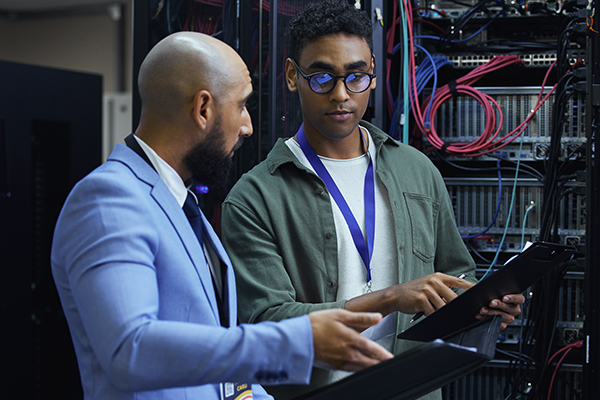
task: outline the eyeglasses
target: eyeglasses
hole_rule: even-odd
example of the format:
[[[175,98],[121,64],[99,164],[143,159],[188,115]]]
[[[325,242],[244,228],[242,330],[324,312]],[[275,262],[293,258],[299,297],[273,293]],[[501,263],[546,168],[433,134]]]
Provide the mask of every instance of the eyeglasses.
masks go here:
[[[332,91],[336,84],[338,79],[343,79],[347,91],[354,93],[361,93],[365,91],[370,87],[372,80],[377,75],[371,73],[359,71],[354,72],[343,75],[336,75],[326,72],[318,72],[307,75],[300,69],[295,60],[291,59],[295,66],[302,76],[304,78],[308,81],[309,86],[313,92],[320,94],[324,94]]]

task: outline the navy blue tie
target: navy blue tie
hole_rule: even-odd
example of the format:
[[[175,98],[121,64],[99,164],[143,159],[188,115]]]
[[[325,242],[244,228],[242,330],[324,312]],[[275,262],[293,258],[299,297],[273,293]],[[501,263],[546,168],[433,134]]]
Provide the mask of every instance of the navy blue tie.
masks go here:
[[[195,199],[191,192],[188,191],[187,197],[183,206],[183,210],[189,221],[196,235],[201,246],[203,245],[203,226],[202,217],[199,208]],[[211,278],[214,288],[218,306],[221,324],[223,326],[228,326],[228,319],[227,312],[222,300],[218,294],[219,292],[216,287],[216,283],[211,271]],[[221,274],[223,270],[221,267]]]
[[[200,213],[199,208],[194,197],[192,193],[188,191],[187,197],[183,206],[183,210],[189,221],[196,235],[201,246],[202,246],[203,242],[202,236],[203,234],[203,225],[202,218]]]

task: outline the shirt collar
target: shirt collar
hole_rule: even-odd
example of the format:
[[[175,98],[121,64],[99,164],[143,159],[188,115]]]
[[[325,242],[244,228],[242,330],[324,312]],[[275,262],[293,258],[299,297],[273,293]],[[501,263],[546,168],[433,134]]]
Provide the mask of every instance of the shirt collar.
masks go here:
[[[267,156],[266,161],[267,167],[270,173],[273,175],[278,168],[287,163],[292,163],[301,169],[306,169],[284,142],[288,139],[286,138],[279,138]],[[386,145],[400,146],[400,143],[372,124],[365,121],[360,121],[360,126],[364,128],[368,131],[374,147],[375,156],[371,154],[371,142],[369,145],[369,152],[373,158],[378,155],[382,147]]]
[[[146,154],[159,175],[175,198],[181,207],[183,205],[187,196],[188,191],[183,181],[177,172],[165,161],[147,144],[141,139],[135,135],[133,135],[142,149]]]

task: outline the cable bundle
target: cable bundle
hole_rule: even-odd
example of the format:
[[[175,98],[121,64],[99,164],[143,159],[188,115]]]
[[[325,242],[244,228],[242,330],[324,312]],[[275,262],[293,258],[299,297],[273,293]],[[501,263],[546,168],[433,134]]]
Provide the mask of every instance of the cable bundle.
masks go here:
[[[562,282],[568,269],[577,263],[573,261],[569,261],[549,272],[543,279],[543,286],[536,284],[531,293],[533,297],[524,305],[524,315],[516,351],[518,358],[512,361],[509,368],[509,382],[505,389],[506,399],[539,399],[543,392],[548,388],[548,396],[551,392],[553,383],[556,379],[557,372],[566,355],[566,353],[556,367],[549,382],[547,372],[555,356],[565,350],[579,347],[576,342],[556,352],[554,356],[550,356],[555,339],[558,316],[559,293]]]
[[[468,8],[467,11],[454,21],[447,29],[440,39],[438,46],[440,51],[444,51],[451,45],[459,43],[464,43],[474,38],[488,27],[497,19],[505,15],[506,11],[509,7],[504,1],[490,0],[481,0],[476,4]],[[491,3],[494,7],[501,7],[501,11],[491,18],[487,23],[466,39],[456,39],[457,35],[464,30],[466,25],[480,12],[490,13],[486,6]]]
[[[489,96],[474,89],[471,85],[484,75],[496,69],[511,65],[522,65],[523,61],[519,60],[517,56],[497,56],[484,66],[481,66],[466,76],[456,81],[456,89],[449,90],[447,86],[439,90],[437,95],[431,99],[429,107],[423,104],[423,113],[417,102],[422,87],[417,82],[415,63],[415,46],[424,52],[426,57],[431,58],[430,54],[422,47],[415,43],[416,38],[437,41],[438,50],[458,46],[464,50],[470,47],[464,44],[475,38],[497,20],[505,15],[509,9],[524,11],[513,3],[509,4],[502,0],[481,0],[471,6],[456,2],[468,7],[468,10],[455,21],[439,36],[413,36],[413,21],[427,22],[429,26],[441,31],[441,27],[428,21],[413,18],[413,11],[424,10],[430,13],[444,13],[440,10],[420,7],[413,8],[412,1],[399,0],[401,17],[397,17],[398,9],[396,2],[393,3],[392,24],[387,33],[388,54],[395,54],[399,49],[401,53],[402,72],[399,83],[398,97],[402,97],[404,101],[394,101],[391,94],[390,80],[391,58],[387,59],[387,83],[388,87],[387,106],[391,120],[389,132],[395,138],[402,136],[402,142],[408,143],[408,126],[409,104],[415,119],[414,138],[418,138],[424,135],[429,139],[433,146],[455,156],[466,157],[475,157],[495,151],[511,142],[524,132],[538,108],[552,93],[547,93],[543,99],[541,92],[536,108],[525,121],[511,132],[501,137],[503,115],[496,102]],[[439,137],[432,122],[438,109],[444,101],[452,97],[452,94],[472,96],[482,105],[486,116],[486,128],[479,138],[472,143],[459,143],[445,144]],[[491,18],[474,33],[465,39],[457,39],[456,35],[479,13],[483,13]],[[515,42],[510,47],[505,47],[506,51],[540,49],[547,50],[552,47],[545,43]],[[400,42],[392,49],[394,34],[399,25],[400,29]],[[435,82],[432,88],[435,94],[436,86]],[[434,75],[429,75],[426,82]]]
[[[406,11],[407,36],[411,45],[406,52],[409,56],[409,98],[415,120],[415,131],[425,135],[431,144],[436,148],[451,154],[464,157],[473,157],[483,155],[496,150],[508,144],[518,137],[528,126],[533,116],[542,104],[551,94],[554,88],[542,98],[543,94],[543,88],[548,78],[550,69],[544,79],[536,107],[524,121],[512,131],[502,137],[498,137],[502,128],[503,114],[497,102],[490,96],[470,86],[489,73],[508,66],[523,66],[523,61],[515,55],[502,55],[492,58],[489,62],[478,67],[459,79],[436,90],[435,85],[432,97],[425,100],[422,108],[418,101],[419,92],[418,91],[419,83],[416,76],[414,41],[412,34],[413,30],[412,5],[410,1],[403,0],[403,4]],[[486,126],[483,133],[474,142],[449,144],[444,142],[437,133],[433,122],[437,111],[443,102],[455,95],[460,94],[472,96],[482,105],[486,118]],[[499,123],[495,124],[498,117]]]
[[[452,65],[445,55],[441,55],[431,56],[425,49],[421,48],[421,49],[427,56],[423,61],[416,69],[415,73],[417,89],[417,93],[421,93],[431,79],[434,78],[434,88],[437,84],[437,71],[444,66]],[[399,98],[391,104],[394,110],[390,127],[389,135],[396,139],[400,139],[400,127],[404,125],[404,100],[399,97]],[[391,93],[391,89],[388,81],[388,93]],[[400,46],[397,45],[394,49],[394,54]],[[410,113],[412,107],[409,107],[407,113]]]
[[[486,74],[502,68],[513,65],[522,65],[523,61],[515,55],[501,55],[493,58],[487,63],[476,68],[464,76],[438,89],[431,99],[427,98],[423,104],[425,111],[425,117],[419,107],[415,113],[416,129],[426,136],[432,146],[453,155],[465,157],[474,157],[486,154],[499,149],[510,143],[522,134],[528,126],[537,111],[553,92],[554,87],[543,97],[543,88],[548,78],[550,68],[546,75],[535,107],[525,120],[514,129],[503,136],[499,136],[503,121],[503,114],[497,102],[490,96],[470,86]],[[444,102],[456,95],[466,95],[475,98],[484,110],[486,124],[483,132],[475,141],[466,143],[446,143],[439,137],[434,124],[436,113]]]
[[[558,369],[564,358],[572,348],[579,347],[578,342],[564,348],[550,357],[555,340],[559,301],[559,292],[566,270],[575,262],[571,262],[558,269],[550,272],[534,285],[532,291],[534,295],[530,304],[531,316],[523,327],[523,338],[519,345],[526,345],[530,355],[539,362],[539,367],[530,374],[520,366],[512,369],[511,390],[508,398],[517,398],[525,394],[530,398],[541,398],[546,387],[549,399]],[[574,176],[567,173],[577,158],[583,155],[584,149],[578,149],[561,161],[562,147],[561,142],[568,113],[568,101],[574,93],[572,68],[578,68],[580,63],[570,66],[564,57],[558,57],[559,80],[553,88],[556,92],[552,111],[552,127],[550,147],[545,157],[544,164],[545,168],[541,225],[539,241],[559,242],[558,227],[560,202],[570,191],[565,189],[565,183]],[[556,355],[564,350],[568,350],[559,362],[550,379],[547,371]],[[521,392],[527,381],[531,385],[527,393]],[[558,54],[561,54],[560,48],[565,42],[560,41]],[[577,154],[576,158],[570,157]]]
[[[573,71],[582,65],[581,60],[571,66],[567,57],[567,47],[570,39],[579,35],[574,28],[578,19],[572,19],[566,23],[566,27],[559,37],[557,53],[557,68],[559,76],[559,80],[556,85],[556,93],[552,111],[552,129],[550,146],[545,156],[544,163],[546,170],[546,175],[544,183],[544,211],[542,215],[540,234],[540,239],[546,241],[555,241],[559,240],[558,230],[560,201],[566,196],[565,185],[567,180],[573,178],[569,174],[565,175],[574,161],[570,156],[585,156],[585,148],[580,149],[580,153],[569,154],[567,159],[561,160],[562,152],[562,139],[564,132],[564,127],[568,118],[568,102],[576,93],[575,89],[576,81]]]

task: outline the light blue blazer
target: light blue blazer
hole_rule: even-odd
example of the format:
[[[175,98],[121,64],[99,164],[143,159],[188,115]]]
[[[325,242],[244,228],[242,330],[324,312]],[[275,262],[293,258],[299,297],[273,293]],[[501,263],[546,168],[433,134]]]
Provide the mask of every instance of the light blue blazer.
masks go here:
[[[73,340],[86,399],[186,399],[209,400],[220,398],[220,382],[277,383],[308,383],[313,362],[312,329],[307,316],[279,322],[237,326],[236,291],[231,262],[209,223],[204,219],[205,229],[224,266],[224,306],[232,326],[222,328],[210,273],[197,238],[178,203],[154,169],[132,150],[123,145],[118,145],[107,161],[77,184],[68,197],[56,226],[52,249],[52,270]],[[253,384],[254,399],[269,398],[262,387]],[[239,243],[245,247],[253,243]]]

